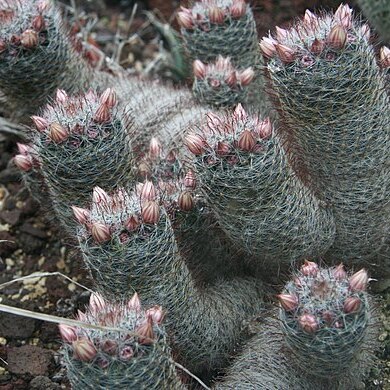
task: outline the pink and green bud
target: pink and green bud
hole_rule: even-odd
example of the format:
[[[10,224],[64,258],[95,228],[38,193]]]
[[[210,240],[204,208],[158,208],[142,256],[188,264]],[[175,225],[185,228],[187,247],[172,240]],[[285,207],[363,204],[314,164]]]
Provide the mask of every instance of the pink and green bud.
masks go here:
[[[256,132],[262,140],[263,139],[268,139],[272,134],[272,125],[271,121],[269,117],[266,118],[266,119],[259,123],[256,127]]]
[[[288,294],[278,294],[277,297],[280,303],[284,310],[289,311],[293,311],[297,308],[298,304],[298,300],[296,296]]]
[[[178,206],[180,209],[181,210],[187,212],[193,209],[194,205],[194,201],[192,196],[190,192],[189,191],[185,191],[181,193],[178,198]]]
[[[217,155],[221,156],[225,156],[227,154],[231,151],[231,148],[229,144],[225,142],[221,141],[219,142],[218,142],[216,147],[215,150],[217,154]]]
[[[104,300],[102,296],[100,294],[96,293],[92,293],[90,296],[89,304],[89,308],[92,313],[96,314],[100,312],[104,309],[106,305]]]
[[[37,32],[33,30],[29,29],[25,30],[20,36],[20,42],[22,46],[28,49],[35,48],[37,45],[38,47],[39,39]]]
[[[275,45],[279,44],[278,43],[275,39],[267,37],[263,37],[259,45],[262,52],[265,57],[270,58],[274,57],[274,56],[276,53],[276,49]]]
[[[59,324],[59,329],[62,340],[68,343],[71,343],[77,340],[77,332],[75,327],[63,324]]]
[[[135,331],[138,336],[139,343],[144,345],[148,345],[152,344],[154,340],[153,321],[151,317],[147,317],[146,321],[135,330]]]
[[[160,157],[161,155],[162,150],[162,146],[160,142],[157,137],[152,137],[149,146],[149,155],[152,159],[156,159]]]
[[[360,31],[363,37],[368,41],[370,40],[371,34],[370,26],[366,23],[361,26]]]
[[[50,125],[49,130],[49,134],[48,134],[51,140],[52,140],[56,143],[60,143],[67,139],[69,135],[67,129],[60,124],[56,122],[55,122]]]
[[[305,276],[316,276],[319,270],[319,268],[317,264],[316,263],[305,260],[305,262],[301,267],[301,273]]]
[[[124,226],[125,224],[126,229],[132,232],[138,229],[140,223],[137,216],[133,215],[125,222]]]
[[[31,150],[31,146],[25,144],[17,143],[17,145],[19,153],[25,156],[28,156],[30,154]]]
[[[357,297],[347,297],[344,303],[343,309],[345,313],[349,314],[351,313],[355,313],[359,311],[361,307],[361,300]]]
[[[37,116],[32,116],[31,118],[34,124],[38,131],[42,132],[48,128],[49,124],[49,122],[45,119],[41,117]]]
[[[334,278],[338,280],[342,280],[346,278],[347,277],[347,273],[344,268],[343,264],[341,263],[333,270],[333,274]]]
[[[302,329],[305,332],[311,334],[315,333],[318,329],[319,325],[316,319],[313,315],[309,314],[304,314],[299,317],[298,321],[299,325]]]
[[[223,9],[214,6],[209,8],[209,19],[211,23],[220,24],[222,24],[224,21],[225,14]]]
[[[349,280],[349,284],[350,290],[356,292],[365,291],[367,287],[368,281],[368,275],[366,270],[365,269],[361,269],[361,270],[355,273],[351,276]]]
[[[56,93],[56,99],[57,103],[62,103],[62,104],[67,102],[68,98],[68,97],[67,93],[63,90],[62,89],[58,89]]]
[[[157,196],[156,190],[152,182],[147,180],[143,185],[141,190],[140,195],[141,200],[144,200],[151,201],[156,199],[156,194]]]
[[[141,302],[137,293],[134,293],[134,294],[127,304],[128,308],[135,311],[140,311],[141,309]]]
[[[103,244],[111,239],[111,235],[110,230],[108,226],[104,224],[99,222],[96,222],[91,225],[91,234],[95,242],[99,244]]]
[[[186,174],[184,178],[184,186],[187,188],[191,189],[195,189],[196,187],[196,177],[193,171],[191,170],[189,170]]]
[[[92,202],[98,205],[101,204],[108,204],[110,201],[110,196],[101,188],[97,186],[93,188]]]
[[[240,150],[245,151],[249,152],[252,151],[256,143],[256,141],[252,133],[248,130],[244,130],[238,139],[237,145]]]
[[[349,30],[352,26],[352,10],[348,5],[340,4],[334,15],[335,19],[340,23],[340,25]]]
[[[318,20],[316,16],[309,10],[307,9],[305,12],[304,18],[303,21],[305,26],[309,28],[315,28],[318,22]]]
[[[189,13],[181,11],[182,12],[178,12],[177,17],[178,22],[180,26],[186,29],[193,29],[194,25],[192,16]]]
[[[248,68],[243,71],[243,72],[240,73],[239,72],[237,77],[240,82],[242,86],[247,86],[253,81],[255,74],[254,70],[252,68]]]
[[[149,224],[157,224],[160,218],[160,212],[159,205],[154,201],[147,201],[143,207],[142,210],[142,218],[144,223]]]
[[[46,24],[44,18],[43,19],[42,15],[38,15],[34,17],[32,21],[32,26],[35,31],[38,32],[42,31],[46,26]]]
[[[276,27],[276,34],[277,40],[281,41],[285,40],[288,36],[288,31],[284,29],[277,26]]]
[[[22,171],[27,172],[32,169],[33,165],[33,164],[31,156],[27,155],[17,154],[13,159],[15,165]]]
[[[327,40],[328,44],[333,48],[337,50],[341,49],[345,46],[347,39],[347,34],[344,27],[338,24],[333,27],[329,33]]]
[[[387,68],[390,67],[390,50],[388,47],[384,46],[380,49],[380,64],[383,68]]]
[[[102,103],[98,108],[94,116],[94,121],[97,123],[105,123],[110,121],[111,117],[110,109],[109,108],[106,104]]]
[[[282,44],[277,44],[275,47],[277,53],[280,59],[283,63],[290,63],[294,62],[296,57],[295,52],[294,50],[287,46]]]
[[[110,355],[115,355],[117,352],[118,348],[118,344],[116,341],[108,339],[109,340],[104,340],[101,344],[101,349],[106,353]]]
[[[247,6],[244,0],[235,0],[230,8],[230,14],[233,19],[239,19],[246,14]]]
[[[204,139],[199,135],[192,133],[193,134],[188,134],[185,139],[185,144],[189,150],[191,152],[196,156],[198,156],[202,154],[205,150],[206,143]]]
[[[115,92],[112,88],[107,88],[102,94],[100,97],[100,101],[101,103],[109,108],[112,108],[116,106],[117,102],[117,96]]]
[[[313,54],[318,55],[322,53],[325,47],[326,46],[324,41],[319,40],[316,38],[315,38],[310,48],[310,50]]]
[[[87,317],[85,313],[80,310],[77,311],[77,315],[76,317],[79,321],[83,322],[87,322]]]
[[[146,309],[145,315],[147,318],[151,318],[154,324],[160,325],[162,322],[164,318],[164,313],[161,306],[154,306],[147,310]]]
[[[93,343],[88,339],[83,339],[77,340],[72,343],[73,350],[75,359],[85,362],[89,362],[93,360],[97,353],[97,351]]]
[[[247,114],[241,103],[239,103],[235,109],[233,113],[233,118],[237,120],[244,121],[247,119]]]
[[[203,62],[199,60],[195,60],[193,63],[193,72],[195,77],[199,79],[204,79],[206,76],[207,71],[207,67]]]
[[[90,211],[86,209],[75,206],[71,206],[73,213],[77,221],[81,224],[85,224],[89,221],[90,217]]]

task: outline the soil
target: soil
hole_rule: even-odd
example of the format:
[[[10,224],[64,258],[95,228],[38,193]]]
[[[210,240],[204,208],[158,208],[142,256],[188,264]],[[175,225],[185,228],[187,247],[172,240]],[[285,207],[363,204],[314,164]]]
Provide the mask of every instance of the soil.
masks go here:
[[[72,319],[79,308],[83,310],[89,299],[89,293],[76,283],[91,287],[92,283],[73,244],[61,238],[62,234],[49,222],[42,209],[21,182],[21,175],[10,160],[16,153],[15,139],[8,138],[0,134],[0,303],[41,313],[45,313]],[[9,314],[0,313],[0,390],[45,389],[69,389],[65,371],[60,362],[60,340],[56,324]],[[168,21],[172,20],[172,13],[179,3],[174,1],[149,0],[149,2],[139,2],[139,10],[130,28],[125,24],[131,13],[132,1],[110,2],[112,7],[105,7],[103,1],[98,1],[101,18],[89,35],[90,41],[109,55],[113,54],[116,48],[113,44],[117,31],[135,37],[122,53],[122,64],[132,73],[142,73],[154,59],[159,48],[159,38],[140,11],[157,7],[162,18]],[[366,389],[390,389],[390,287],[382,283],[376,296],[381,313],[382,330],[379,337],[383,347],[378,354],[379,362],[366,383]],[[319,1],[279,0],[254,1],[260,33],[264,33],[278,23],[288,22],[305,8],[318,5]],[[48,274],[44,276],[4,285],[8,281],[38,272]],[[168,76],[163,67],[156,67],[156,75]],[[91,11],[91,1],[85,1],[85,10]],[[326,6],[339,1],[320,2]],[[59,274],[65,275],[72,280],[67,279]]]

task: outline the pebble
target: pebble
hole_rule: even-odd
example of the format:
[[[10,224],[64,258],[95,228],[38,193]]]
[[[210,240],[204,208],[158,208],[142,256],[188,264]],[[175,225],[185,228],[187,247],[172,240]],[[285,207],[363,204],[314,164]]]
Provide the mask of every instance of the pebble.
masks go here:
[[[6,257],[5,262],[8,267],[13,267],[15,264],[14,260],[11,259],[11,258],[7,258]]]
[[[7,372],[5,368],[4,367],[0,367],[0,375],[3,375]]]
[[[75,291],[77,287],[74,283],[70,283],[68,286],[68,290],[72,292],[73,292]]]
[[[1,345],[3,346],[7,344],[7,339],[3,337],[0,337],[0,345]]]

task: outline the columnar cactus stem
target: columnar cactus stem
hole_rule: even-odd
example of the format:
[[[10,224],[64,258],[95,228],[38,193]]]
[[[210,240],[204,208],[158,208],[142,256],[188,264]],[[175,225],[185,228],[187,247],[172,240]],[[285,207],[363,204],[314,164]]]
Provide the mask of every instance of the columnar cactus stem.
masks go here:
[[[117,304],[107,303],[100,295],[92,294],[89,307],[85,313],[79,311],[78,320],[89,324],[117,330],[104,330],[60,325],[59,329],[64,343],[62,352],[69,380],[74,390],[97,390],[114,389],[118,390],[133,389],[167,389],[184,390],[185,386],[181,382],[176,372],[170,349],[168,345],[166,333],[162,325],[163,313],[161,307],[154,307],[147,310],[141,308],[141,304],[136,293],[127,303]]]
[[[69,92],[74,93],[85,90],[88,86],[92,86],[92,81],[95,75],[87,63],[76,50],[65,28],[58,9],[50,0],[1,0],[0,5],[0,87],[13,109],[13,115],[18,119],[27,121],[28,116],[34,113],[46,102],[48,97],[58,88],[66,88]]]
[[[373,261],[383,265],[390,253],[387,241],[389,232],[390,160],[389,150],[390,146],[390,110],[389,97],[386,92],[384,70],[379,67],[373,49],[368,40],[369,33],[366,25],[362,26],[353,20],[352,10],[347,5],[341,5],[334,15],[326,14],[320,17],[307,12],[305,18],[282,36],[277,35],[270,41],[263,42],[263,52],[269,58],[268,70],[285,135],[292,153],[300,150],[301,160],[309,176],[309,181],[320,198],[330,205],[334,213],[337,232],[335,242],[328,254],[329,259],[351,262],[362,262]]]
[[[141,294],[145,303],[162,305],[167,310],[166,325],[172,337],[173,345],[179,361],[183,361],[187,368],[196,372],[218,368],[224,364],[242,334],[242,322],[256,312],[261,305],[261,294],[260,287],[254,280],[237,278],[233,281],[220,281],[214,286],[200,290],[196,287],[190,272],[178,253],[173,230],[167,214],[160,204],[160,198],[153,185],[148,182],[138,186],[138,192],[127,193],[123,189],[109,196],[97,188],[94,192],[92,207],[89,214],[89,218],[83,225],[78,236],[84,259],[101,293],[111,299],[126,300],[132,288]],[[220,337],[220,328],[224,328],[224,336]],[[207,319],[202,315],[207,312]]]
[[[186,142],[188,148],[195,156],[194,165],[200,185],[215,212],[222,227],[235,244],[244,248],[247,252],[263,258],[276,265],[289,265],[291,261],[323,253],[332,244],[334,235],[334,223],[331,215],[299,180],[289,165],[284,151],[269,119],[262,121],[255,117],[249,116],[239,104],[233,114],[219,115],[210,113],[200,131],[188,134]]]
[[[100,97],[91,91],[85,95],[70,97],[63,91],[59,90],[56,98],[52,105],[46,107],[41,117],[33,117],[36,129],[33,135],[33,148],[39,162],[38,172],[42,175],[45,185],[49,191],[50,199],[57,216],[65,229],[72,233],[75,225],[69,222],[73,220],[70,206],[73,202],[84,208],[88,202],[92,189],[97,185],[113,188],[126,185],[131,178],[133,165],[132,154],[130,147],[130,136],[131,126],[123,112],[123,107],[112,100],[115,96],[115,92],[111,89],[107,89]]]

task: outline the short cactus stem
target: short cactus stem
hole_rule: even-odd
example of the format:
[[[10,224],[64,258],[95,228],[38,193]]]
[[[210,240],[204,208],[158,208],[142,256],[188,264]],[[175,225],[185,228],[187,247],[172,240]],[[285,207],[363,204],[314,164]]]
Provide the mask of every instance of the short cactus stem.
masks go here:
[[[366,274],[364,270],[351,275],[339,266],[328,268],[319,266],[313,262],[306,262],[294,276],[295,280],[299,278],[299,284],[293,281],[286,284],[285,289],[278,297],[281,304],[279,315],[285,341],[294,356],[293,360],[297,367],[308,375],[318,379],[336,379],[344,375],[349,376],[349,370],[356,376],[360,378],[368,372],[352,372],[356,366],[362,363],[364,350],[372,340],[374,326],[373,321],[374,313],[371,300],[363,287],[352,291],[350,283],[367,283]],[[308,268],[315,268],[317,272],[307,272]],[[367,360],[367,367],[371,363]]]
[[[60,334],[63,340],[62,354],[68,377],[73,389],[77,390],[92,389],[101,390],[109,388],[121,390],[140,387],[157,390],[163,388],[181,390],[186,389],[176,372],[166,334],[162,322],[162,308],[154,309],[153,316],[150,309],[144,310],[139,303],[136,308],[133,303],[134,297],[128,303],[114,304],[107,302],[97,294],[92,294],[89,306],[85,313],[79,311],[78,320],[90,325],[103,327],[107,329],[94,329],[78,326],[59,325]]]
[[[287,157],[268,117],[263,119],[248,114],[240,104],[231,114],[210,113],[205,119],[200,131],[189,133],[185,141],[189,150],[194,156],[193,167],[201,185],[200,189],[205,195],[218,218],[222,228],[234,243],[245,249],[249,254],[270,259],[276,264],[287,266],[292,259],[302,259],[314,253],[320,253],[333,241],[334,227],[332,217],[328,211],[322,207],[297,178],[289,166]],[[284,222],[292,219],[297,220],[290,226],[295,226],[299,219],[299,231],[305,235],[296,234],[290,229],[284,230],[290,225]],[[305,237],[303,243],[299,237]]]
[[[247,97],[248,88],[255,76],[254,70],[250,67],[241,71],[236,69],[232,64],[229,58],[224,58],[220,55],[216,61],[207,65],[198,60],[194,61],[194,74],[195,78],[193,86],[193,91],[196,98],[201,102],[217,107],[222,106],[222,107],[233,106],[239,103],[243,103]]]
[[[63,90],[57,90],[56,98],[52,105],[47,106],[40,116],[34,116],[33,121],[35,128],[32,133],[32,144],[40,164],[39,168],[54,206],[55,213],[65,230],[72,234],[76,226],[70,206],[85,207],[89,201],[90,194],[95,185],[111,189],[118,187],[119,183],[126,184],[132,174],[133,161],[128,130],[128,122],[124,117],[123,108],[118,106],[115,93],[112,89],[107,89],[100,96],[91,90],[86,95],[70,96]],[[109,121],[96,121],[96,116],[103,104],[109,115]],[[91,227],[98,242],[108,236],[108,232],[102,233],[102,229]],[[107,196],[102,189],[97,189],[93,196],[103,198]],[[77,219],[83,218],[79,213]]]

